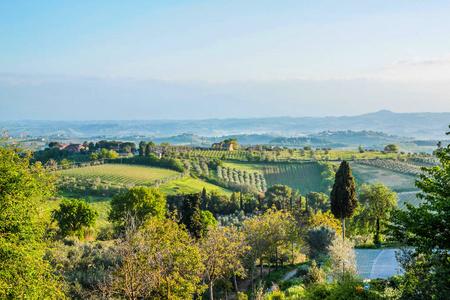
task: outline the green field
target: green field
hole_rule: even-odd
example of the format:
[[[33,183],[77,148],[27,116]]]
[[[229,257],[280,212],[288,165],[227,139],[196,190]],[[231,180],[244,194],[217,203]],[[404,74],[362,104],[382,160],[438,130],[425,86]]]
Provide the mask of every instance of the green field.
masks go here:
[[[234,168],[245,171],[250,172],[264,173],[263,172],[263,171],[265,163],[254,163],[238,162],[234,162],[226,161],[225,163],[224,161],[224,166]]]
[[[219,190],[220,194],[224,194],[229,196],[233,193],[231,191],[204,181],[190,177],[180,179],[176,180],[160,185],[159,189],[165,194],[194,193],[199,192],[205,187],[207,191],[215,190]]]
[[[100,178],[103,183],[109,182],[113,184],[124,184],[145,185],[147,186],[152,184],[157,179],[161,179],[169,177],[178,173],[174,171],[166,169],[152,167],[131,165],[113,164],[105,164],[100,165],[56,171],[56,176],[61,177],[74,177],[78,179],[89,179]]]
[[[414,181],[417,177],[393,171],[386,169],[368,165],[351,162],[350,165],[351,165],[352,173],[358,183],[369,183],[382,182],[390,188],[397,192],[401,192],[412,191],[416,190],[414,183]]]
[[[403,193],[399,193],[397,194],[399,198],[398,203],[398,208],[403,210],[407,210],[406,209],[405,203],[409,203],[416,207],[421,203],[424,201],[416,197],[416,192],[405,192]]]

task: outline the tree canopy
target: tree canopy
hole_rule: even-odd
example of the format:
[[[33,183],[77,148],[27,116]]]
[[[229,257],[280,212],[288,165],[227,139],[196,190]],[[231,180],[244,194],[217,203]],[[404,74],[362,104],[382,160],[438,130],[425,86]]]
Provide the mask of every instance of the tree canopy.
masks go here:
[[[43,259],[46,246],[44,237],[47,219],[41,214],[41,206],[52,194],[54,190],[51,177],[46,174],[40,164],[30,165],[30,157],[29,153],[23,156],[19,155],[23,150],[5,143],[5,146],[0,147],[0,272],[0,299],[59,299],[63,298],[58,281],[54,275],[48,262]],[[0,134],[0,142],[6,142],[5,138]]]
[[[62,234],[65,236],[72,235],[76,236],[81,239],[83,239],[83,227],[90,227],[95,226],[96,220],[99,215],[97,211],[95,210],[87,203],[82,199],[63,199],[59,205],[59,208],[53,211],[52,214],[53,219],[57,222]]]
[[[161,217],[165,216],[165,209],[166,201],[163,194],[159,190],[152,187],[136,187],[130,189],[123,194],[116,194],[111,201],[111,209],[108,215],[108,220],[114,223],[119,227],[124,225],[126,215],[129,214],[137,218],[138,222],[142,222],[146,218],[150,216]]]
[[[450,249],[450,225],[449,227],[450,214],[450,144],[435,154],[442,165],[428,168],[421,168],[426,173],[419,176],[420,179],[415,181],[416,186],[422,191],[417,196],[425,201],[417,207],[413,207],[410,203],[406,204],[407,210],[403,211],[399,210],[393,211],[391,220],[393,224],[390,228],[392,234],[398,239],[404,239],[408,245],[414,246],[418,252],[425,253],[430,253],[436,250],[446,250]]]

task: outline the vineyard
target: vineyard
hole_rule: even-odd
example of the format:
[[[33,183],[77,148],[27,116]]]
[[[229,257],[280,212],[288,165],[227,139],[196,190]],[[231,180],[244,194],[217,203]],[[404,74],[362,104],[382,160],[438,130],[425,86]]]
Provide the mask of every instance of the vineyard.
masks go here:
[[[232,160],[244,162],[246,161],[265,162],[303,162],[326,161],[359,160],[388,159],[408,158],[408,154],[389,153],[385,153],[378,151],[366,151],[362,153],[358,151],[336,150],[314,150],[292,149],[266,150],[257,151],[251,150],[226,151],[218,150],[198,150],[190,151],[189,154],[192,157],[217,158],[224,160]]]
[[[373,160],[363,160],[358,162],[361,163],[391,170],[397,172],[403,173],[416,176],[422,174],[421,167],[417,165],[398,161],[394,160],[386,160],[377,159]]]
[[[412,191],[416,190],[414,183],[414,180],[418,177],[402,173],[396,172],[388,169],[366,164],[352,162],[350,163],[352,172],[358,184],[367,183],[371,183],[382,182],[390,188],[397,192],[408,191]]]
[[[421,203],[424,201],[416,197],[416,192],[405,192],[403,193],[399,193],[397,194],[399,198],[398,203],[398,208],[402,210],[406,210],[406,206],[405,203],[409,203],[416,207]]]
[[[306,163],[302,164],[266,164],[263,169],[264,175],[267,182],[267,187],[276,184],[281,184],[286,185],[295,190],[296,188],[303,195],[311,191],[321,192],[321,187],[322,179],[320,166],[316,163]]]
[[[132,165],[112,164],[105,164],[103,165],[93,166],[81,168],[67,169],[56,172],[56,174],[59,178],[70,177],[75,178],[78,180],[92,180],[100,178],[101,183],[120,184],[125,185],[129,184],[150,186],[156,179],[163,179],[180,173],[174,171],[160,168],[148,167]]]

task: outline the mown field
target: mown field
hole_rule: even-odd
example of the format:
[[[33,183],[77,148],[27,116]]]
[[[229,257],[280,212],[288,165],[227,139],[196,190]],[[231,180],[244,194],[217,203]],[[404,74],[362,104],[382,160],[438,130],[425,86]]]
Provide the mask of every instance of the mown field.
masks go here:
[[[281,184],[286,185],[295,190],[297,189],[301,194],[305,194],[306,192],[313,191],[319,192],[321,189],[321,184],[322,180],[320,166],[316,163],[292,163],[288,164],[284,163],[248,163],[226,162],[225,166],[248,171],[263,173],[267,183],[267,187],[276,184]]]
[[[160,185],[159,189],[165,194],[194,193],[202,191],[204,187],[208,192],[212,190],[219,190],[220,194],[224,194],[230,196],[232,193],[232,191],[226,189],[204,181],[190,177],[180,179],[176,180]]]
[[[369,165],[355,163],[354,161],[349,164],[351,165],[352,173],[358,183],[371,183],[382,182],[390,188],[397,192],[401,192],[412,191],[416,190],[414,183],[414,181],[417,177],[398,172],[395,172],[387,169]]]
[[[147,186],[152,184],[157,179],[163,179],[178,174],[178,172],[161,168],[142,166],[114,164],[104,164],[102,165],[85,167],[62,170],[55,173],[56,176],[61,177],[74,177],[78,179],[89,179],[100,178],[103,183],[108,182],[114,184],[124,184],[145,185]]]

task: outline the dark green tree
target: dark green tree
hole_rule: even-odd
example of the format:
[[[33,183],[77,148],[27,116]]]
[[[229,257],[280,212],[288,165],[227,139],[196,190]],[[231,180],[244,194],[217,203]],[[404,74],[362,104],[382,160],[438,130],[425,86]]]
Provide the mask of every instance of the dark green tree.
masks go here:
[[[60,291],[60,286],[48,261],[43,259],[47,246],[45,240],[46,224],[48,220],[42,212],[41,208],[48,198],[53,196],[54,188],[51,178],[39,164],[30,165],[30,154],[18,155],[24,151],[13,145],[9,145],[6,137],[0,133],[0,181],[0,299],[62,299],[63,295]]]
[[[143,156],[145,155],[145,151],[147,146],[147,143],[144,141],[140,141],[139,146],[139,156]]]
[[[269,208],[273,205],[275,205],[278,210],[282,209],[286,209],[288,205],[287,205],[290,198],[292,194],[292,189],[289,187],[285,185],[271,185],[267,190],[265,194],[268,204]]]
[[[230,210],[234,212],[234,211],[239,210],[239,206],[237,194],[233,191],[233,192],[230,198],[231,205],[231,209]]]
[[[84,238],[83,231],[83,227],[94,227],[99,213],[95,210],[87,203],[82,199],[63,199],[58,209],[52,211],[52,218],[57,222],[62,234],[66,236],[72,235],[82,239]]]
[[[182,216],[180,221],[185,225],[187,230],[191,233],[192,236],[198,239],[206,235],[208,226],[213,225],[215,220],[211,213],[207,211],[203,211],[200,209],[201,197],[200,193],[195,193],[186,195],[183,201],[181,212]]]
[[[145,156],[148,156],[146,157],[150,156],[152,148],[151,144],[149,143],[148,143],[145,148]]]
[[[341,164],[335,176],[335,181],[330,195],[331,205],[331,211],[335,217],[342,220],[343,236],[345,242],[345,219],[352,217],[355,211],[358,206],[358,203],[355,182],[351,170],[349,163],[345,159]]]
[[[201,199],[201,207],[204,211],[205,210],[208,208],[208,198],[206,189],[205,186],[202,190]]]
[[[324,193],[310,192],[307,194],[308,202],[309,206],[315,211],[316,211],[320,210],[324,212],[329,210],[330,208],[330,203],[328,195]]]
[[[166,201],[163,194],[159,190],[152,187],[144,187],[137,187],[129,189],[126,193],[115,195],[111,201],[111,209],[108,215],[108,220],[114,223],[118,228],[122,228],[125,224],[128,213],[140,223],[149,216],[162,217],[165,215],[165,211]]]

